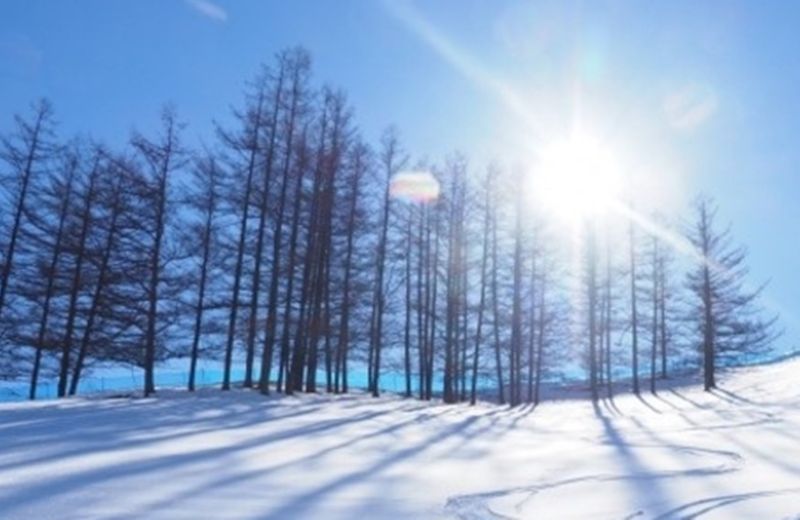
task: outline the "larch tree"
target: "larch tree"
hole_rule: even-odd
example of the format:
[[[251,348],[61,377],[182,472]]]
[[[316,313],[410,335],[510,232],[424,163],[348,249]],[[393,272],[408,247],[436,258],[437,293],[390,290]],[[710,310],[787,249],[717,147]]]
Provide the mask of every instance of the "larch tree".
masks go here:
[[[98,237],[87,259],[94,267],[95,273],[89,297],[89,306],[85,313],[83,328],[68,393],[73,396],[77,393],[80,381],[91,354],[98,354],[94,348],[99,329],[103,323],[103,311],[107,306],[109,299],[109,287],[114,281],[113,255],[117,252],[117,246],[122,230],[121,222],[125,206],[121,179],[115,177],[119,172],[105,156],[101,164],[100,177],[97,182],[97,212],[92,224],[92,233]],[[98,150],[104,156],[108,154],[103,150]]]
[[[287,78],[287,90],[283,97],[284,114],[281,127],[283,156],[278,179],[279,187],[271,256],[271,268],[267,306],[267,313],[259,383],[259,390],[265,394],[269,393],[269,378],[271,373],[277,332],[279,287],[282,270],[282,252],[284,228],[293,178],[292,173],[302,180],[302,176],[298,174],[295,166],[297,159],[296,141],[301,127],[308,112],[308,78],[310,70],[310,57],[305,50],[297,48],[280,55]],[[296,188],[294,196],[299,197],[300,193]],[[300,168],[306,166],[301,163]]]
[[[638,301],[639,296],[637,274],[637,239],[634,221],[630,221],[628,230],[629,262],[630,306],[631,357],[631,375],[633,392],[637,395],[640,391],[639,380],[639,330],[640,324],[639,320]]]
[[[221,195],[221,187],[224,181],[224,174],[213,155],[208,154],[204,157],[197,159],[191,172],[193,182],[187,204],[199,219],[189,226],[191,236],[187,238],[192,248],[200,251],[197,272],[197,294],[194,312],[194,323],[191,347],[189,355],[190,360],[187,387],[189,391],[195,391],[197,367],[200,354],[200,346],[203,328],[203,319],[207,304],[207,294],[209,283],[209,274],[212,270],[214,261],[213,249],[218,243],[218,226],[217,221]]]
[[[373,396],[378,396],[380,392],[380,377],[383,336],[384,309],[386,304],[385,287],[386,257],[390,212],[390,184],[393,177],[405,164],[406,158],[401,148],[398,135],[395,129],[389,128],[383,135],[381,142],[380,161],[385,179],[385,188],[381,210],[382,217],[380,227],[375,265],[376,273],[374,283],[374,293],[370,323],[370,341],[368,371],[369,371],[368,384],[369,389]]]
[[[244,187],[243,191],[233,188],[229,193],[231,206],[238,219],[238,235],[235,252],[235,258],[227,335],[225,343],[222,390],[230,390],[234,346],[236,335],[237,318],[241,304],[240,297],[247,242],[249,221],[260,151],[260,146],[265,119],[266,78],[263,73],[256,78],[247,95],[244,109],[233,113],[241,127],[237,131],[229,132],[219,128],[218,132],[222,143],[230,150],[228,161],[236,179],[243,182]]]
[[[61,262],[65,247],[65,234],[74,191],[75,179],[79,165],[79,158],[73,153],[66,153],[62,159],[62,167],[58,169],[59,173],[53,177],[50,184],[43,194],[55,203],[48,206],[55,206],[56,227],[53,241],[50,247],[50,260],[43,277],[46,281],[42,306],[34,347],[35,351],[31,374],[29,393],[29,399],[35,399],[49,329],[53,301],[57,295],[57,284],[59,276],[59,269],[63,266]],[[39,244],[42,249],[48,249]],[[49,204],[43,204],[46,208]]]
[[[3,253],[2,271],[0,275],[0,317],[4,312],[15,255],[31,186],[35,177],[47,170],[49,161],[55,153],[53,111],[51,104],[46,100],[41,100],[33,106],[31,118],[27,120],[20,116],[15,117],[16,130],[9,136],[3,136],[0,142],[0,158],[7,166],[4,184],[12,184],[11,206],[13,215],[6,247]]]
[[[702,196],[695,203],[695,220],[686,236],[696,250],[697,258],[687,276],[687,286],[694,298],[690,314],[702,359],[702,370],[705,390],[709,391],[717,386],[716,372],[718,366],[727,364],[733,357],[745,354],[761,354],[778,336],[775,326],[777,317],[764,317],[763,309],[758,306],[758,299],[762,293],[765,285],[749,288],[746,280],[749,270],[745,262],[747,252],[745,248],[734,245],[729,227],[721,231],[716,228],[717,207],[711,199]]]
[[[144,233],[151,242],[147,252],[147,281],[146,296],[147,302],[143,365],[144,371],[144,394],[149,395],[155,392],[155,365],[157,354],[159,329],[163,324],[158,322],[162,314],[159,308],[162,297],[160,292],[165,282],[166,246],[168,222],[172,213],[170,206],[170,181],[174,173],[184,165],[184,153],[179,140],[181,126],[173,109],[168,107],[163,110],[161,117],[161,133],[156,140],[149,139],[140,134],[135,135],[131,141],[140,162],[139,181],[142,208],[149,208],[149,212],[144,213],[148,222],[143,222]]]
[[[262,280],[261,272],[264,262],[264,244],[266,237],[267,221],[270,210],[269,205],[277,156],[276,150],[279,143],[280,119],[283,103],[282,99],[285,93],[285,85],[289,63],[285,53],[276,57],[277,65],[274,71],[268,69],[263,72],[267,77],[266,100],[268,107],[264,124],[264,142],[261,146],[261,189],[255,191],[257,198],[256,210],[258,221],[253,256],[253,264],[245,349],[245,371],[243,385],[248,388],[253,386],[253,374],[257,336],[257,328]]]
[[[69,284],[69,300],[66,324],[61,349],[61,357],[58,384],[58,397],[67,395],[70,372],[72,368],[71,359],[76,323],[78,316],[78,299],[83,288],[82,282],[84,275],[84,264],[87,258],[89,233],[93,226],[93,207],[96,201],[100,171],[100,155],[96,153],[89,171],[85,176],[79,195],[80,201],[73,234],[74,240],[70,245],[69,250],[74,261]]]

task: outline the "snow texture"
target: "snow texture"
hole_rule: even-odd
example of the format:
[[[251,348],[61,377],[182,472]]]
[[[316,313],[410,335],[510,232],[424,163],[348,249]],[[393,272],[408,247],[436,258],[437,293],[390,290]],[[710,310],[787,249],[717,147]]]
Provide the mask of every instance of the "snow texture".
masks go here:
[[[695,519],[800,519],[800,387],[796,384],[800,359],[769,366],[732,371],[722,376],[723,388],[708,394],[695,387],[673,386],[654,395],[622,396],[596,404],[576,399],[512,408],[486,404],[449,406],[391,397],[372,399],[368,395],[264,397],[255,392],[205,390],[196,394],[164,390],[155,398],[97,398],[0,405],[0,518],[46,519],[127,518],[169,519],[226,518],[325,519],[437,518],[466,519],[503,518]]]

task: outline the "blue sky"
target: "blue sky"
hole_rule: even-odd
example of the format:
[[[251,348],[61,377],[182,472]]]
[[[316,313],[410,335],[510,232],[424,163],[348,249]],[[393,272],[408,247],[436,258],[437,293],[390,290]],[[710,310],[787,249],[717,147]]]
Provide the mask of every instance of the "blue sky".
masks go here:
[[[800,163],[800,58],[795,27],[800,26],[800,5],[792,2],[709,1],[627,2],[444,0],[405,2],[370,0],[238,0],[0,0],[0,131],[8,129],[13,114],[41,95],[53,99],[63,133],[84,132],[118,145],[135,127],[145,131],[156,125],[158,108],[166,101],[174,102],[188,126],[187,140],[210,139],[212,120],[227,121],[229,107],[240,102],[243,84],[275,51],[299,43],[312,51],[316,79],[347,90],[365,136],[373,141],[387,124],[397,124],[411,153],[437,160],[456,149],[464,151],[478,169],[491,159],[524,164],[538,146],[578,125],[609,142],[648,205],[683,211],[688,200],[700,190],[716,196],[722,221],[732,221],[735,236],[750,247],[754,281],[772,278],[767,297],[782,312],[788,333],[783,342],[793,346],[800,329],[800,277],[797,273],[800,181],[796,166]]]

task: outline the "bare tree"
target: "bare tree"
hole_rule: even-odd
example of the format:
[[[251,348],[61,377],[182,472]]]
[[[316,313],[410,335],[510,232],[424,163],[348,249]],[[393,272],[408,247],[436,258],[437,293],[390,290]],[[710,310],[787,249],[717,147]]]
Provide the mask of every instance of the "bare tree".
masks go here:
[[[284,101],[286,114],[282,129],[284,141],[284,155],[279,182],[280,188],[271,256],[272,263],[268,299],[268,306],[259,385],[260,391],[266,395],[269,391],[269,379],[272,368],[273,351],[276,337],[279,281],[281,273],[281,251],[287,201],[291,179],[290,174],[293,168],[293,159],[296,154],[295,145],[298,123],[306,114],[307,85],[310,63],[310,57],[303,49],[294,49],[282,57],[286,60],[287,75],[290,79],[287,93],[288,99]],[[300,198],[300,191],[296,190],[295,196]],[[303,175],[297,175],[302,180]]]
[[[636,236],[633,222],[629,222],[629,254],[630,298],[631,309],[630,314],[631,346],[631,372],[633,393],[638,394],[640,390],[639,385],[639,352],[638,337],[639,325],[637,303],[638,298],[637,279],[637,265],[636,242]]]
[[[294,199],[292,213],[292,222],[289,240],[288,262],[287,269],[287,282],[280,351],[277,390],[281,391],[285,381],[285,393],[292,393],[293,389],[289,380],[290,370],[290,355],[292,304],[294,296],[294,287],[297,258],[297,249],[301,224],[303,195],[302,190],[305,176],[310,158],[311,152],[307,143],[307,128],[303,131],[298,148],[297,169],[294,188]]]
[[[241,284],[247,240],[247,233],[251,202],[253,198],[254,177],[258,166],[257,160],[260,152],[260,141],[265,117],[263,113],[266,93],[265,78],[262,74],[253,84],[253,94],[249,95],[243,113],[235,112],[235,116],[242,125],[239,134],[232,134],[219,129],[220,139],[234,152],[233,165],[234,171],[242,171],[244,175],[244,189],[242,193],[234,192],[236,200],[233,205],[238,205],[241,212],[239,219],[239,230],[233,277],[233,282],[227,337],[225,345],[222,390],[230,389],[233,352],[238,312],[241,304],[240,299]],[[236,167],[241,165],[241,170]]]
[[[522,190],[518,190],[515,199],[515,222],[513,236],[513,267],[512,300],[511,346],[509,360],[509,403],[513,406],[520,404],[521,400],[521,354],[523,341],[522,334],[522,283],[523,263],[522,229]]]
[[[245,375],[243,383],[245,387],[252,387],[253,370],[255,355],[256,327],[258,316],[261,281],[261,274],[268,208],[268,204],[272,182],[279,128],[279,118],[284,92],[284,83],[287,75],[288,55],[284,53],[277,57],[277,69],[276,73],[264,72],[270,79],[268,89],[269,102],[271,108],[264,124],[267,135],[264,150],[262,181],[259,202],[257,207],[258,223],[254,253],[248,325],[246,341]]]
[[[383,134],[380,158],[386,181],[382,209],[382,217],[377,251],[376,264],[375,290],[373,302],[373,310],[370,325],[369,374],[369,389],[374,397],[379,395],[379,383],[381,363],[384,309],[385,305],[384,282],[386,262],[387,237],[389,228],[390,200],[389,184],[392,178],[402,167],[405,161],[397,133],[394,129],[390,128]]]
[[[95,228],[104,227],[105,237],[101,249],[97,252],[99,256],[96,279],[91,297],[91,302],[86,316],[82,335],[69,388],[69,395],[75,395],[85,366],[102,308],[107,300],[106,294],[111,281],[110,276],[112,257],[115,251],[121,230],[120,222],[123,211],[125,211],[121,182],[115,175],[124,175],[115,166],[107,161],[100,173],[108,177],[99,179],[98,194],[98,202],[106,199],[106,208],[101,217],[96,219],[93,224]],[[91,255],[88,261],[93,261],[95,255]]]
[[[470,403],[474,405],[476,401],[478,375],[480,358],[480,350],[482,339],[484,315],[486,306],[487,278],[486,274],[489,257],[489,245],[491,222],[491,193],[490,189],[491,177],[491,170],[489,170],[483,187],[484,191],[483,214],[482,243],[480,270],[479,277],[480,293],[478,307],[478,312],[473,352],[471,391]]]
[[[194,311],[195,319],[190,355],[190,366],[187,386],[189,391],[195,391],[196,375],[203,321],[203,316],[206,304],[206,294],[208,286],[208,276],[211,269],[212,255],[212,245],[215,241],[216,221],[221,195],[220,191],[223,180],[223,174],[213,156],[209,155],[195,161],[195,166],[192,170],[193,184],[193,192],[189,198],[189,207],[197,213],[201,220],[192,227],[192,234],[199,237],[200,261],[197,286],[197,298]]]
[[[495,356],[495,364],[498,388],[498,402],[503,405],[505,401],[504,385],[500,333],[500,316],[499,303],[500,299],[498,273],[500,269],[499,265],[498,244],[498,228],[499,224],[498,213],[497,193],[493,192],[491,205],[492,219],[491,256],[492,260],[491,281],[493,321],[493,333]]]
[[[757,300],[766,285],[748,290],[745,280],[749,271],[745,263],[746,248],[733,246],[730,228],[720,231],[715,230],[715,220],[717,209],[712,200],[701,196],[695,203],[696,220],[688,233],[688,238],[698,253],[698,260],[688,274],[687,283],[695,302],[690,313],[695,330],[700,338],[704,384],[707,391],[716,387],[716,369],[719,363],[725,364],[737,356],[750,353],[762,353],[778,335],[774,327],[778,317],[763,318],[763,311],[757,305]]]
[[[152,220],[147,226],[152,243],[148,253],[149,265],[147,296],[147,320],[144,351],[144,394],[149,395],[155,392],[154,368],[156,357],[156,348],[159,311],[159,294],[164,266],[163,250],[169,212],[168,199],[169,180],[173,172],[181,167],[183,151],[180,145],[179,138],[180,127],[173,109],[165,108],[161,116],[162,132],[157,141],[152,141],[141,135],[134,136],[132,144],[144,165],[142,182],[147,195],[146,199],[152,204]]]
[[[64,235],[74,189],[74,181],[79,164],[79,160],[75,153],[70,153],[63,159],[62,174],[55,177],[52,183],[51,192],[58,201],[57,224],[50,263],[45,273],[46,279],[46,287],[39,324],[39,328],[34,346],[35,352],[30,382],[29,399],[35,399],[43,354],[51,311],[51,304],[55,295],[59,264],[64,248]]]
[[[0,277],[0,316],[2,316],[6,302],[7,292],[23,218],[32,181],[35,176],[47,168],[47,163],[54,152],[53,135],[53,110],[48,100],[41,100],[34,105],[31,120],[27,121],[19,116],[15,116],[16,130],[11,137],[2,137],[0,144],[0,159],[8,165],[17,184],[13,199],[13,218],[7,246],[4,252],[2,270]]]
[[[62,346],[61,359],[58,384],[58,396],[63,398],[67,393],[71,366],[70,361],[78,308],[78,299],[82,287],[83,265],[86,259],[87,247],[87,240],[90,229],[93,224],[92,211],[97,192],[98,177],[100,170],[100,158],[98,154],[93,161],[93,165],[86,179],[86,185],[83,189],[81,195],[83,204],[78,218],[77,241],[73,245],[71,253],[74,257],[73,277],[70,284],[68,313]]]
[[[587,311],[588,315],[587,324],[588,346],[589,376],[589,381],[592,400],[596,401],[599,397],[598,378],[598,361],[597,350],[598,328],[597,316],[598,300],[598,281],[597,268],[598,264],[597,243],[597,231],[593,223],[586,223],[586,260],[587,270],[586,277],[587,299]]]
[[[355,250],[356,230],[358,211],[362,189],[361,185],[370,165],[370,152],[367,146],[360,141],[355,143],[351,150],[349,159],[350,181],[350,190],[347,196],[348,206],[346,243],[340,320],[338,340],[335,359],[335,379],[334,388],[336,392],[348,392],[348,372],[347,374],[349,344],[351,339],[350,318],[353,305],[352,296],[352,281],[354,268],[353,259]]]

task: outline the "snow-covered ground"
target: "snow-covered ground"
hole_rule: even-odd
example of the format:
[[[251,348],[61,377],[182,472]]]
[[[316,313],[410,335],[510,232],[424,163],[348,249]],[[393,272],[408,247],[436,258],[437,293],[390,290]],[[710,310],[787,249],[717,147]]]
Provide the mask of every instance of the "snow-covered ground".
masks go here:
[[[263,397],[254,392],[206,390],[197,394],[166,392],[153,399],[83,399],[0,405],[0,518],[145,518],[152,519],[273,518],[277,519],[484,518],[800,519],[800,360],[726,373],[721,390],[707,395],[695,387],[677,388],[639,399],[628,395],[594,405],[581,399],[546,403],[538,407],[450,406],[391,397],[374,400],[362,394],[345,396]]]

